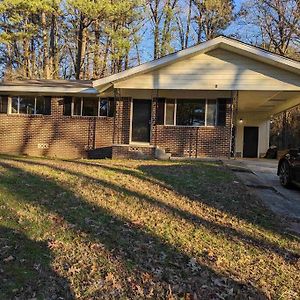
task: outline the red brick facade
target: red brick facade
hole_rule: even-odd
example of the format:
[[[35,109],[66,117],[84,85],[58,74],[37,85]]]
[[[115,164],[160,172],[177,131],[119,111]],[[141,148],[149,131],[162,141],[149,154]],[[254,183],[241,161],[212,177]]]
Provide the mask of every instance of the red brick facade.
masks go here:
[[[227,102],[226,117],[226,126],[204,127],[174,126],[155,125],[156,115],[156,102],[154,98],[153,102],[152,119],[152,131],[151,144],[162,148],[176,157],[189,157],[193,158],[204,157],[230,157],[231,141],[231,135],[232,113],[231,103]]]
[[[77,117],[63,116],[63,110],[62,99],[52,98],[51,108],[52,112],[52,116],[31,116],[10,114],[12,115],[0,114],[0,152],[12,154],[24,154],[32,156],[45,156],[65,158],[78,158],[87,156],[87,150],[112,145],[113,129],[113,118],[103,117]]]
[[[115,117],[79,117],[63,116],[63,106],[62,99],[52,98],[51,108],[52,116],[36,116],[0,114],[0,153],[23,154],[34,156],[45,156],[65,158],[73,158],[86,157],[89,150],[111,148],[109,152],[112,157],[133,158],[153,157],[155,152],[155,146],[161,147],[174,156],[197,157],[228,157],[230,153],[231,127],[231,103],[227,104],[226,126],[204,127],[166,126],[156,124],[156,101],[153,99],[152,112],[151,147],[132,145],[126,147],[130,142],[131,98],[116,98]],[[101,151],[95,154],[101,156]]]

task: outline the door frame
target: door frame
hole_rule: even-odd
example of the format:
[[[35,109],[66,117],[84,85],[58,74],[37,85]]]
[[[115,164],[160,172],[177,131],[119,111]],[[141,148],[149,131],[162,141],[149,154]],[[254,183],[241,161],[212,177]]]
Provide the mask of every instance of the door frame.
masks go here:
[[[259,158],[259,153],[260,145],[259,141],[260,133],[260,127],[258,126],[254,126],[248,125],[250,126],[243,126],[243,135],[242,146],[243,144],[242,153],[242,158],[248,158],[244,156],[245,140],[245,128],[249,127],[252,128],[257,128],[257,134],[258,132],[257,139],[257,153],[256,158]]]
[[[130,118],[129,137],[129,144],[136,145],[143,145],[147,146],[151,144],[152,132],[152,116],[153,110],[152,112],[153,103],[153,99],[137,99],[131,98],[130,103]],[[133,105],[135,100],[137,101],[141,100],[148,101],[151,103],[150,112],[150,121],[149,136],[150,134],[149,142],[136,142],[132,141],[132,136],[133,118]]]

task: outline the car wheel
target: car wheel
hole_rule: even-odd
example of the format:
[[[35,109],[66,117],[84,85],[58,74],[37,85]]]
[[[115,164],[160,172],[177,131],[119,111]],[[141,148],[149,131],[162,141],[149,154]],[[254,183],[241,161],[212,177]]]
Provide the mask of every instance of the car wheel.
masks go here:
[[[279,173],[279,177],[281,185],[287,188],[291,186],[290,166],[289,165],[286,161],[283,161],[280,166]]]

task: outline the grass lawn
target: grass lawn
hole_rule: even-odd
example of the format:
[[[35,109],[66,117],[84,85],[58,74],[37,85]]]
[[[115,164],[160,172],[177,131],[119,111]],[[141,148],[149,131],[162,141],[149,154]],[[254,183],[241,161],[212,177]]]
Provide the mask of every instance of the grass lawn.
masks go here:
[[[300,240],[284,232],[284,223],[273,215],[239,183],[232,173],[217,163],[201,162],[172,162],[112,160],[90,161],[86,160],[66,161],[31,158],[0,156],[0,299],[202,299],[300,299]]]

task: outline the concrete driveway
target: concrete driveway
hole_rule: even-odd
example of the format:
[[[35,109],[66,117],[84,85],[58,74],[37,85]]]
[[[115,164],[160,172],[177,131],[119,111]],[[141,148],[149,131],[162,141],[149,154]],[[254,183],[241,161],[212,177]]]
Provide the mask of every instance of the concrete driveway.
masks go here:
[[[286,189],[281,186],[277,174],[277,166],[278,162],[277,160],[257,159],[237,159],[235,160],[225,160],[223,163],[233,170],[241,181],[253,191],[273,212],[290,220],[295,227],[295,230],[300,232],[300,189],[296,188],[290,189]]]

